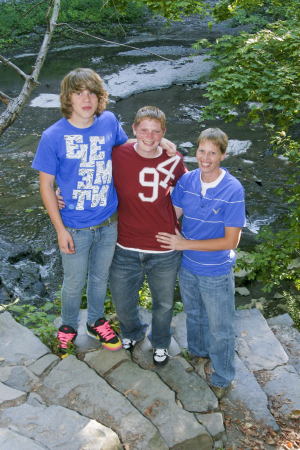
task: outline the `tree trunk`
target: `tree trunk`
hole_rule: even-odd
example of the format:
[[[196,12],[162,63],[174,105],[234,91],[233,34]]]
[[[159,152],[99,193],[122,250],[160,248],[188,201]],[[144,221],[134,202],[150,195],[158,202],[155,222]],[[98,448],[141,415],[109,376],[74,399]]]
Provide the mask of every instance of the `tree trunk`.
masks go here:
[[[18,96],[13,99],[8,98],[5,94],[1,93],[0,98],[7,106],[6,110],[0,115],[0,135],[14,122],[21,112],[29,97],[34,88],[38,85],[38,78],[46,57],[50,43],[56,24],[60,8],[60,0],[51,0],[48,12],[48,16],[52,15],[49,20],[47,16],[47,29],[33,68],[33,70],[30,75],[24,73],[16,66],[8,60],[3,57],[0,57],[1,62],[8,66],[25,79],[24,84]]]

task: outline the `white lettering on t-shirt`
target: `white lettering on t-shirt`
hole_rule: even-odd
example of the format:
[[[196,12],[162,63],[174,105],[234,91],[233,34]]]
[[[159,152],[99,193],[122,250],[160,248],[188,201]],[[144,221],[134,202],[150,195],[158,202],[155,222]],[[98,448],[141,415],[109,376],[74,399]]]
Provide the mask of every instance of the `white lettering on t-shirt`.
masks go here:
[[[74,189],[73,192],[72,198],[78,200],[77,202],[76,209],[79,210],[84,210],[84,204],[85,200],[90,200],[91,198],[91,191],[89,190],[78,190]]]
[[[92,207],[101,206],[105,206],[107,201],[107,194],[109,187],[108,185],[103,185],[99,191],[99,186],[94,186],[92,193],[92,201],[91,205]]]
[[[88,146],[87,144],[83,144],[83,136],[81,135],[65,135],[66,147],[66,158],[69,159],[80,159],[86,161],[87,159]]]
[[[94,207],[101,206],[106,206],[107,202],[107,195],[112,179],[112,164],[110,159],[105,165],[105,151],[102,150],[102,145],[105,144],[105,136],[89,136],[89,140],[88,144],[84,142],[82,135],[65,135],[66,151],[66,159],[79,159],[80,163],[78,171],[78,181],[75,189],[73,189],[72,198],[77,201],[75,208],[77,210],[84,210],[86,206],[86,202],[90,202],[88,206]]]
[[[112,176],[112,164],[111,160],[107,162],[106,167],[104,161],[97,161],[96,164],[96,170],[95,181],[93,181],[97,184],[108,184],[111,182]]]
[[[145,202],[154,202],[158,197],[159,190],[159,186],[164,187],[162,188],[167,189],[169,185],[169,181],[174,179],[175,177],[174,171],[180,161],[180,155],[176,155],[162,162],[155,167],[157,168],[149,167],[145,167],[140,171],[139,176],[139,182],[141,186],[148,187],[152,187],[152,192],[146,196],[143,192],[137,193],[140,199]],[[159,173],[166,175],[166,177],[160,181]],[[165,167],[171,165],[168,169]]]

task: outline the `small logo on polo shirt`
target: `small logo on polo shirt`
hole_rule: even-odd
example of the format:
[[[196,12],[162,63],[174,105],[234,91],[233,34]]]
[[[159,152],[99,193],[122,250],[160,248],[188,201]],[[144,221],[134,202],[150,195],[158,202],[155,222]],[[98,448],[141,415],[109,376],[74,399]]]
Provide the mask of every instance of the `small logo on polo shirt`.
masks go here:
[[[213,207],[213,212],[216,214],[218,214],[220,210],[220,208],[218,209],[214,209]]]

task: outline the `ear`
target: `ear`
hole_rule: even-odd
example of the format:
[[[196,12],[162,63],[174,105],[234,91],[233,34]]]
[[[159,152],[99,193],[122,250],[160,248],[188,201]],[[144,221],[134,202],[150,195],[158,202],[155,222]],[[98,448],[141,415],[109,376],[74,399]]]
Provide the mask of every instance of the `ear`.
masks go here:
[[[133,123],[132,128],[134,137],[135,136],[136,136],[135,126]]]
[[[228,154],[225,152],[226,153],[222,154],[221,161],[223,161],[226,157],[227,159]]]

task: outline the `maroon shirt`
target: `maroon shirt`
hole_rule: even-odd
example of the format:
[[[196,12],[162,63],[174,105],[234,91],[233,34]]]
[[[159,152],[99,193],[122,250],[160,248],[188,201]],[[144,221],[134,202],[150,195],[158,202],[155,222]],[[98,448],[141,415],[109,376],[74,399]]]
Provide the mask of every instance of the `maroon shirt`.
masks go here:
[[[182,155],[177,152],[175,156],[169,158],[164,149],[161,155],[156,158],[145,158],[136,153],[134,149],[134,144],[124,144],[113,149],[112,156],[113,177],[119,200],[118,213],[118,243],[123,247],[148,251],[164,251],[154,237],[159,231],[173,233],[178,225],[175,213],[170,196],[170,189],[187,170],[184,165]]]

